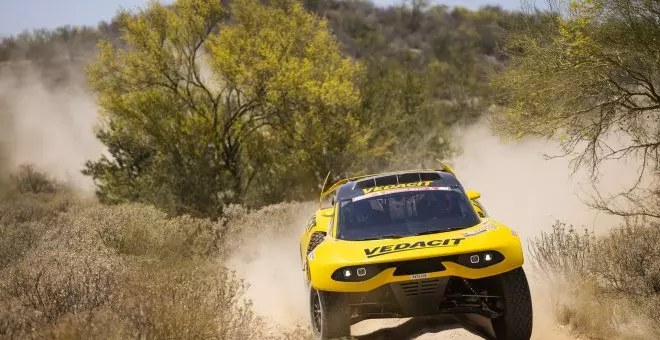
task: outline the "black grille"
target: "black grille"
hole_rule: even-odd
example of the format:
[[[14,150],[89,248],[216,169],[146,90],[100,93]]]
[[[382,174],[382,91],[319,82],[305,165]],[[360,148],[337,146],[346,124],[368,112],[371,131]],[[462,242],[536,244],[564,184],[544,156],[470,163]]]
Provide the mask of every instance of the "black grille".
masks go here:
[[[433,279],[429,280],[414,281],[401,283],[400,282],[400,286],[405,296],[433,295],[438,287],[439,279]]]
[[[395,276],[411,275],[418,274],[435,272],[439,271],[443,271],[446,269],[441,262],[442,258],[438,257],[433,258],[423,259],[417,260],[405,261],[396,263],[396,269],[393,274]]]

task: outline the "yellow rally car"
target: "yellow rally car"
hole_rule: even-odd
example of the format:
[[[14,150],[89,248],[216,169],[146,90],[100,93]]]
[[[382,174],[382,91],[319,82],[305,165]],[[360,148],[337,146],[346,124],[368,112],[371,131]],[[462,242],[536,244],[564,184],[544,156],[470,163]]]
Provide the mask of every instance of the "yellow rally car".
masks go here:
[[[451,168],[443,163],[442,170],[415,170],[356,177],[339,181],[321,194],[321,207],[310,220],[301,237],[300,249],[302,264],[309,293],[310,316],[312,329],[317,338],[324,339],[350,336],[350,325],[366,319],[414,317],[446,314],[468,318],[471,322],[487,327],[489,336],[499,339],[530,339],[532,330],[532,306],[527,279],[523,269],[523,254],[520,240],[516,232],[489,217],[478,200],[480,194],[474,191],[465,191]],[[323,207],[323,200],[329,200],[329,207]]]

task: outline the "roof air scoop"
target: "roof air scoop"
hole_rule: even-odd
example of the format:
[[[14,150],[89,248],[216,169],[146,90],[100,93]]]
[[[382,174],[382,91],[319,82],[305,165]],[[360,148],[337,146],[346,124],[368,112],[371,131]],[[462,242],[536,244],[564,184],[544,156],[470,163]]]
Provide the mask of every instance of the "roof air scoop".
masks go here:
[[[357,181],[353,189],[361,189],[379,186],[396,185],[424,181],[433,181],[441,179],[441,175],[436,172],[409,172],[407,173],[395,174],[383,176],[368,178]]]

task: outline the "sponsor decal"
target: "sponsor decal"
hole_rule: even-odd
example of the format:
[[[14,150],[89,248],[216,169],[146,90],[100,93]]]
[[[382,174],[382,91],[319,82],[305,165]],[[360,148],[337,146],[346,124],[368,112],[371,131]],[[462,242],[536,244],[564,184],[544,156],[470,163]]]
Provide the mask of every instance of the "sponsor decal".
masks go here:
[[[417,279],[428,278],[429,276],[429,274],[428,273],[424,273],[422,274],[417,274],[411,275],[411,279]]]
[[[421,182],[416,182],[403,184],[382,186],[363,189],[364,195],[356,197],[352,199],[353,202],[368,198],[377,196],[403,192],[424,191],[434,190],[451,191],[451,187],[430,187],[431,181],[425,181]]]
[[[462,233],[463,236],[468,237],[474,236],[485,232],[498,229],[496,226],[490,224],[486,224],[486,225],[474,230]]]
[[[443,247],[453,247],[458,245],[465,238],[452,238],[448,239],[443,239],[427,241],[420,241],[412,243],[410,242],[406,242],[393,245],[387,245],[364,249],[365,255],[369,258],[380,256],[392,253],[414,250],[426,248]]]
[[[368,194],[372,192],[377,192],[385,190],[397,189],[401,188],[422,187],[429,187],[432,182],[430,181],[419,181],[421,182],[416,182],[401,184],[393,185],[379,186],[368,188],[363,189],[364,194]]]

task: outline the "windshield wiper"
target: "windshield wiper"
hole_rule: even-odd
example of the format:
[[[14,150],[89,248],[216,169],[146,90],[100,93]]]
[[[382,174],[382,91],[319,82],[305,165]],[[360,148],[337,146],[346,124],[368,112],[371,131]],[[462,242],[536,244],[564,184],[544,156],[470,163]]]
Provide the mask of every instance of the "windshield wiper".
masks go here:
[[[460,228],[454,227],[456,228],[447,228],[435,230],[430,230],[413,234],[413,236],[418,236],[432,234],[447,232],[464,229],[466,228]]]
[[[386,234],[388,235],[383,235],[375,237],[363,239],[359,239],[362,241],[371,240],[390,239],[394,239],[401,238],[404,236],[393,234]]]

